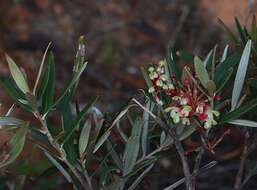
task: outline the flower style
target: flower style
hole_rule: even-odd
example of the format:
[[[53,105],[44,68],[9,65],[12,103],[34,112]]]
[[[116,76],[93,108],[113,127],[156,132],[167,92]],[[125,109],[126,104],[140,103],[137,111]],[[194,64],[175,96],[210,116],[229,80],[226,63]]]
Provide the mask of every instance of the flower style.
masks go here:
[[[149,74],[149,78],[151,79],[152,85],[147,91],[152,94],[156,102],[160,105],[165,107],[165,112],[169,113],[171,118],[174,123],[181,123],[185,125],[190,125],[193,117],[197,118],[200,123],[202,124],[205,129],[209,129],[213,126],[218,124],[214,119],[219,116],[219,112],[211,108],[211,102],[206,95],[199,90],[195,84],[191,83],[189,79],[185,79],[183,82],[183,85],[179,85],[172,77],[169,81],[168,77],[165,73],[165,61],[160,61],[157,66],[150,66],[148,70]],[[168,101],[167,105],[161,100],[164,95]],[[212,101],[218,100],[215,95]],[[195,77],[195,81],[198,81]]]

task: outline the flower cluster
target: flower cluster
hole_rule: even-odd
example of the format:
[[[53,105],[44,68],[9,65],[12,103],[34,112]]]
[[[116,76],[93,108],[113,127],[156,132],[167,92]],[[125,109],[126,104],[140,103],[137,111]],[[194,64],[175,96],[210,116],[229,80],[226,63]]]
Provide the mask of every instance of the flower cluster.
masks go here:
[[[182,85],[178,85],[176,81],[165,73],[165,61],[160,61],[157,66],[151,66],[148,68],[149,78],[151,79],[152,85],[149,89],[149,93],[151,93],[156,101],[159,105],[164,106],[165,110],[169,114],[172,119],[174,123],[181,123],[185,125],[190,125],[193,117],[197,118],[203,125],[205,129],[209,129],[213,126],[217,124],[214,118],[219,116],[219,112],[213,109],[212,110],[211,102],[207,96],[197,88],[197,86],[188,79],[184,80]],[[168,101],[167,105],[163,103],[162,98],[164,95]],[[195,77],[194,81],[198,81]]]

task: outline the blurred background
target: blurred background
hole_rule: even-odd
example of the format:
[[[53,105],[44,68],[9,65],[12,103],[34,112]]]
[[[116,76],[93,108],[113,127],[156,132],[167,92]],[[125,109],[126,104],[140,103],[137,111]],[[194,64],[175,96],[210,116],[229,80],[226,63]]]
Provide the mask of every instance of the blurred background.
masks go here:
[[[257,0],[157,0],[153,1],[145,0],[56,0],[0,0],[0,73],[8,75],[9,71],[3,54],[7,53],[15,60],[17,64],[25,69],[30,82],[34,81],[45,49],[49,42],[52,41],[52,49],[55,55],[57,78],[57,91],[61,92],[62,88],[69,77],[77,47],[77,41],[80,35],[85,35],[87,40],[86,47],[86,53],[89,64],[81,80],[79,87],[78,99],[82,103],[97,95],[101,97],[97,106],[104,112],[112,114],[120,110],[127,101],[139,91],[137,90],[146,86],[139,68],[150,63],[155,63],[159,60],[165,58],[168,45],[173,46],[174,52],[185,50],[205,57],[211,48],[218,44],[219,49],[223,49],[228,42],[227,36],[223,29],[217,22],[219,18],[233,30],[235,26],[233,17],[237,16],[241,22],[246,24],[251,21],[251,15],[257,12]],[[241,148],[217,154],[220,160],[230,160],[240,156]],[[2,110],[11,106],[12,101],[4,91],[0,88],[0,101],[2,105]],[[236,170],[237,164],[233,162],[226,167],[221,165],[216,170],[218,175],[224,171]],[[225,175],[221,179],[217,176],[220,184],[233,181],[233,176]],[[235,137],[233,145],[238,146],[242,141]],[[5,135],[1,134],[1,142],[4,142]],[[210,187],[200,187],[204,189]]]
[[[205,55],[217,43],[221,49],[226,45],[226,36],[221,27],[217,22],[218,17],[230,26],[234,28],[234,16],[238,16],[242,22],[246,22],[249,14],[256,11],[256,2],[252,0],[160,0],[152,2],[145,0],[128,0],[124,1],[110,0],[35,0],[0,0],[0,73],[8,73],[7,65],[4,58],[4,53],[10,54],[20,66],[24,68],[32,82],[35,77],[44,51],[48,43],[52,40],[52,48],[56,57],[58,89],[61,90],[71,71],[76,50],[77,40],[80,35],[85,35],[87,40],[87,57],[89,64],[80,84],[80,91],[78,95],[79,101],[84,101],[98,94],[101,98],[99,105],[103,111],[115,113],[128,99],[136,93],[138,89],[144,87],[144,81],[140,71],[140,67],[164,58],[169,45],[174,47],[175,52],[182,49],[201,55]],[[1,89],[0,97],[4,104],[8,104],[9,100]]]

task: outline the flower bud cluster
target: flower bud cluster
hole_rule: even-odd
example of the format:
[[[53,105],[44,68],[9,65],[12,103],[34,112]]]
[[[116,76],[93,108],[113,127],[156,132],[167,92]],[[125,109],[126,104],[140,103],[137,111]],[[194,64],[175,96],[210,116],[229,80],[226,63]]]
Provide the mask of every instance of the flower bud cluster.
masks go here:
[[[160,61],[157,66],[149,66],[148,71],[149,77],[152,83],[152,87],[147,90],[151,93],[157,103],[165,108],[165,112],[169,113],[171,118],[174,123],[181,123],[185,125],[190,125],[193,117],[197,118],[200,123],[203,124],[204,129],[210,129],[212,126],[217,125],[215,118],[219,116],[219,112],[213,109],[212,109],[210,100],[192,83],[187,79],[183,81],[183,85],[177,85],[176,81],[170,77],[165,73],[165,61]],[[162,101],[161,94],[167,97],[169,101],[168,101],[167,105]],[[194,81],[197,81],[196,77]]]

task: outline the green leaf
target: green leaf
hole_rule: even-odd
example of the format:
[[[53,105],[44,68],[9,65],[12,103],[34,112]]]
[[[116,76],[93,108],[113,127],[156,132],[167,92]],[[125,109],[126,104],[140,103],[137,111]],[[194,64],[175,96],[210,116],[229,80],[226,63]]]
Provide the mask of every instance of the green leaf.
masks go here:
[[[48,112],[50,108],[53,104],[55,91],[55,69],[54,60],[54,56],[52,52],[51,51],[48,57],[48,63],[49,75],[47,84],[46,89],[43,96],[42,105],[43,105],[42,107],[43,113],[44,113]]]
[[[241,126],[250,127],[257,127],[257,122],[248,120],[241,119],[238,119],[231,121],[228,123]]]
[[[3,76],[0,76],[0,82],[1,84],[5,89],[8,93],[15,101],[20,107],[29,112],[33,110],[28,105],[21,102],[20,100],[24,100],[25,98],[25,96],[21,90],[17,88],[13,81],[12,81],[7,78]]]
[[[217,87],[216,93],[217,92],[218,92],[222,90],[225,86],[231,77],[233,73],[233,68],[231,67],[227,72],[227,74],[225,75],[223,75],[223,79],[222,79],[218,82],[216,83]]]
[[[242,45],[246,44],[247,38],[245,33],[237,17],[235,17],[235,21],[238,32],[239,32],[242,43]]]
[[[166,139],[166,135],[165,131],[162,131],[160,137],[160,145],[164,144],[164,143]]]
[[[122,163],[120,158],[118,154],[115,150],[113,145],[112,144],[110,140],[107,140],[105,145],[108,152],[110,152],[112,158],[114,162],[119,169],[122,169]]]
[[[115,177],[115,181],[111,184],[105,188],[103,189],[106,190],[123,190],[125,182],[127,181],[127,178],[123,178],[116,176]]]
[[[226,59],[227,58],[229,45],[226,45],[226,47],[224,49],[221,60],[220,59],[220,63],[224,62]]]
[[[184,51],[179,51],[175,53],[178,55],[176,56],[179,56],[181,60],[185,62],[192,63],[194,62],[194,55],[191,53]]]
[[[57,110],[61,113],[62,121],[62,127],[64,131],[64,133],[69,130],[70,126],[72,126],[73,119],[74,117],[72,113],[72,108],[70,98],[69,96],[65,96],[65,97],[61,103],[60,101],[59,107],[58,105]],[[77,145],[76,145],[72,142],[75,141],[71,138],[70,140],[65,143],[63,147],[65,150],[67,154],[67,159],[73,164],[77,162],[78,153],[77,150]],[[51,127],[50,130],[51,133],[55,128]]]
[[[3,126],[12,125],[16,126],[21,125],[25,123],[25,121],[23,121],[23,120],[8,116],[4,116],[6,117],[0,117],[0,128]]]
[[[215,77],[214,78],[215,84],[218,84],[222,83],[224,79],[228,73],[228,71],[231,67],[233,68],[238,64],[240,60],[240,56],[237,54],[232,56],[231,56],[226,59],[224,60],[226,61],[221,62],[216,69],[215,73]],[[220,85],[216,85],[218,86]]]
[[[45,134],[44,134],[40,131],[36,129],[36,126],[32,126],[30,131],[31,133],[32,138],[36,140],[38,142],[45,145],[50,146],[50,144],[48,140],[48,139]]]
[[[179,140],[181,140],[181,141],[187,138],[196,131],[196,127],[193,125],[189,125],[191,126],[186,126],[183,131],[179,136]]]
[[[133,126],[130,138],[129,138],[125,148],[123,159],[123,176],[127,175],[128,174],[133,170],[134,166],[135,166],[139,151],[140,145],[140,137],[143,124],[141,119],[139,118],[137,118]]]
[[[33,94],[35,95],[36,94],[36,90],[38,86],[40,79],[42,80],[44,78],[43,75],[44,64],[47,53],[49,48],[51,44],[51,42],[50,42],[47,47],[44,53],[43,57],[41,61],[40,67],[36,80],[33,90]]]
[[[141,67],[141,70],[144,78],[149,89],[150,88],[153,86],[153,85],[149,77],[149,75],[148,75],[146,70],[144,69],[146,68]]]
[[[9,68],[12,76],[15,82],[21,91],[25,94],[30,91],[28,85],[28,84],[23,74],[13,60],[6,54],[6,59],[8,63]]]
[[[51,164],[53,163],[46,159],[44,159],[42,160],[37,161],[34,163],[27,162],[29,163],[19,165],[15,167],[15,173],[19,175],[40,175],[48,169],[54,165]]]
[[[128,189],[129,190],[134,190],[138,185],[144,178],[147,173],[153,168],[154,164],[152,164],[149,166],[143,171],[142,172],[136,179],[133,183]]]
[[[102,184],[104,186],[107,184],[110,177],[112,173],[113,172],[117,172],[120,170],[116,167],[112,166],[107,166],[106,168],[102,169],[99,173],[100,178],[99,180],[99,184]]]
[[[195,70],[196,74],[200,81],[202,85],[206,88],[207,88],[207,84],[210,79],[209,78],[208,72],[207,71],[203,63],[200,59],[199,57],[195,56],[194,61]]]
[[[60,163],[51,156],[48,152],[44,151],[44,152],[46,156],[54,165],[61,173],[66,179],[70,184],[72,181],[72,179],[70,175]]]
[[[43,95],[44,95],[47,88],[50,76],[51,66],[52,62],[50,61],[48,61],[47,64],[43,70],[41,75],[39,81],[38,85],[36,87],[36,91],[35,93],[37,98],[40,99],[41,99]]]
[[[18,156],[19,156],[23,149],[25,143],[27,131],[28,131],[28,122],[20,127],[16,133],[12,138],[9,143],[9,151],[8,155],[9,155],[8,159],[3,162],[0,163],[0,168],[4,167],[10,164],[15,161]]]
[[[143,117],[143,124],[142,135],[141,139],[142,149],[143,155],[146,155],[147,153],[147,149],[148,141],[147,143],[148,138],[148,134],[149,120],[149,113],[145,111],[144,110]],[[149,99],[146,104],[146,109],[150,111],[151,113],[154,107],[154,105]]]
[[[225,24],[222,20],[218,19],[219,24],[223,27],[228,34],[232,42],[234,42],[234,45],[237,45],[238,43],[237,37],[236,36]]]
[[[85,167],[90,166],[90,163],[94,155],[92,154],[94,154],[94,150],[96,150],[95,147],[96,147],[96,143],[99,137],[99,134],[102,133],[102,126],[98,126],[100,127],[96,127],[95,126],[93,131],[91,127],[91,133],[89,139],[90,144],[89,142],[87,146],[87,147],[83,155],[83,159],[85,157],[84,161],[85,159],[86,163],[85,161]]]
[[[72,123],[72,124],[65,132],[64,141],[63,139],[62,144],[65,144],[70,138],[75,131],[79,126],[80,122],[84,119],[85,116],[89,111],[93,105],[94,105],[98,98],[95,98],[95,99],[86,105],[82,110],[77,117]]]
[[[232,111],[236,108],[242,91],[245,78],[249,61],[251,49],[251,40],[249,40],[246,45],[242,54],[242,57],[241,57],[237,72],[232,93],[231,108]]]
[[[95,146],[94,149],[93,153],[97,152],[97,151],[103,144],[108,138],[111,132],[109,129],[107,132],[106,132],[100,137]]]
[[[87,65],[87,63],[84,63],[84,65],[82,65],[78,72],[76,72],[67,86],[61,95],[56,101],[52,107],[58,106],[58,105],[63,99],[68,94],[72,94],[72,90],[74,86],[75,85],[77,84],[79,79],[81,76]]]
[[[203,63],[205,67],[210,64],[208,63],[211,63],[211,59],[213,52],[213,50],[211,50],[208,54]]]
[[[244,104],[238,108],[231,112],[230,112],[223,117],[220,121],[219,124],[222,124],[227,123],[233,120],[237,119],[242,115],[248,112],[257,106],[257,98],[255,98]]]
[[[119,123],[120,117],[121,117],[127,112],[126,110],[128,109],[128,105],[125,110],[121,111],[115,119],[111,126],[106,130],[98,140],[96,144],[94,146],[93,153],[95,153],[104,143],[105,142],[107,141],[110,134],[111,134],[111,130],[117,123],[118,121]],[[96,141],[98,136],[98,134],[96,137]]]
[[[79,151],[81,158],[86,149],[89,141],[89,139],[91,128],[91,123],[88,121],[86,121],[83,128],[82,129],[79,140]]]
[[[256,44],[257,40],[257,31],[256,18],[254,14],[252,21],[252,32],[251,32],[253,44]]]
[[[168,55],[166,59],[167,63],[170,67],[171,68],[172,74],[174,74],[177,80],[180,81],[181,79],[181,72],[174,61],[173,57],[172,50],[170,47],[168,50]]]

